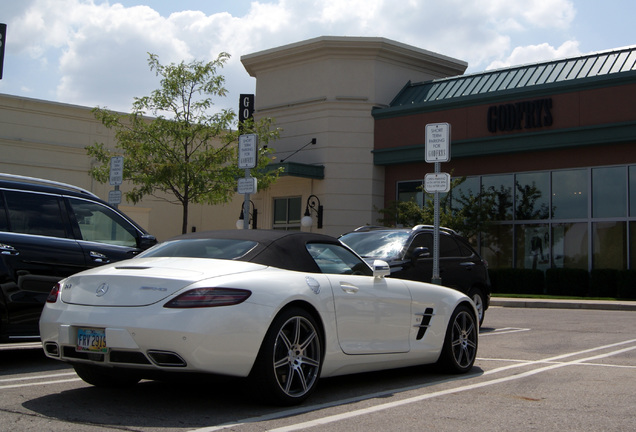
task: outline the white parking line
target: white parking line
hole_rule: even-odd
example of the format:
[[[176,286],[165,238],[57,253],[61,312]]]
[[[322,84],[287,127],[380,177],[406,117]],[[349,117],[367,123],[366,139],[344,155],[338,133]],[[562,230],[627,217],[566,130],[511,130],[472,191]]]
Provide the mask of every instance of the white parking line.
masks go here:
[[[63,373],[39,375],[34,375],[25,377],[11,378],[4,378],[0,380],[0,390],[43,385],[78,381],[82,381],[76,374],[75,372],[63,372]],[[62,378],[67,376],[74,376],[77,378],[65,379],[58,379],[50,381],[36,381],[37,380],[52,378]],[[11,384],[1,385],[3,383],[11,383],[9,382],[17,384]],[[25,382],[23,381],[35,381],[35,382]]]
[[[339,421],[389,409],[437,397],[466,391],[516,380],[563,367],[575,365],[628,352],[636,349],[636,345],[631,346],[606,353],[585,358],[577,359],[566,362],[557,362],[559,360],[584,354],[613,348],[623,345],[636,344],[636,339],[630,340],[557,356],[537,361],[528,361],[486,372],[481,376],[484,376],[514,368],[548,363],[548,365],[515,375],[499,378],[455,388],[425,394],[397,401],[382,404],[371,407],[316,419],[279,428],[270,430],[270,432],[292,432]],[[316,411],[325,407],[323,406],[308,407],[283,411],[264,416],[246,419],[229,424],[197,429],[190,432],[212,432],[240,426],[246,424],[261,422],[295,415],[305,412]],[[391,390],[387,393],[395,394],[413,389],[413,388]],[[370,394],[359,398],[359,400],[369,399]],[[332,405],[343,404],[344,400]]]
[[[510,328],[506,328],[496,329],[492,331],[486,332],[480,332],[479,336],[480,338],[485,336],[506,334],[520,332],[530,331],[530,329],[528,328],[516,328],[508,327]]]

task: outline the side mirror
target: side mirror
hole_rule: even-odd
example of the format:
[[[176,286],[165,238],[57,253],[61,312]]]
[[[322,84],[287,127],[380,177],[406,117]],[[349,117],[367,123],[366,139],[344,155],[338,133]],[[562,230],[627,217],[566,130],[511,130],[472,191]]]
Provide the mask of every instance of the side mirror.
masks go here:
[[[139,249],[145,250],[157,244],[157,240],[156,237],[148,234],[142,234],[137,240],[137,245]]]
[[[373,276],[376,278],[382,278],[386,276],[389,276],[391,272],[389,264],[385,261],[381,260],[374,260],[372,267],[373,271]]]
[[[426,247],[418,247],[413,250],[411,257],[412,262],[414,262],[421,258],[430,258],[431,254],[428,248]]]

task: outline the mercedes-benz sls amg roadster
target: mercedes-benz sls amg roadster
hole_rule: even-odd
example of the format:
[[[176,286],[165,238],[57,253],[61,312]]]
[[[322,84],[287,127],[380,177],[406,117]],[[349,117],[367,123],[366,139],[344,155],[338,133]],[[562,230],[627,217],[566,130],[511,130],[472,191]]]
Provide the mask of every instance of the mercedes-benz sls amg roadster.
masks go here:
[[[246,377],[267,400],[287,405],[303,402],[315,389],[319,378],[424,364],[438,364],[451,373],[466,373],[473,367],[478,347],[478,315],[472,300],[458,291],[442,286],[387,277],[391,271],[385,261],[375,261],[371,266],[334,237],[312,233],[266,230],[231,230],[186,234],[161,243],[131,259],[84,271],[60,281],[50,293],[40,321],[41,338],[46,356],[72,364],[80,377],[89,384],[106,387],[134,385],[142,379],[155,379],[157,372],[187,372]]]

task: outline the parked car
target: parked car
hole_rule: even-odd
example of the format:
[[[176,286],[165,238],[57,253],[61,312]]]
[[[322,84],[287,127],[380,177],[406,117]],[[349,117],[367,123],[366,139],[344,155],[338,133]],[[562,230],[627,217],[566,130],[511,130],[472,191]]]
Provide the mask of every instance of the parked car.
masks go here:
[[[157,373],[205,373],[250,378],[256,387],[249,393],[283,405],[299,404],[313,392],[319,378],[374,370],[435,363],[454,373],[466,373],[473,367],[478,345],[477,309],[466,295],[442,286],[390,278],[387,262],[377,261],[371,266],[334,237],[311,233],[269,230],[235,230],[189,233],[160,244],[130,260],[85,271],[59,282],[48,298],[39,324],[46,356],[72,364],[80,377],[91,385],[108,387],[133,385],[143,378],[155,378]]]
[[[368,261],[379,259],[387,261],[391,268],[391,277],[427,282],[431,282],[433,270],[433,241],[434,227],[429,225],[419,225],[412,228],[394,228],[365,226],[340,236],[340,240]],[[456,289],[468,295],[474,302],[479,312],[479,323],[482,324],[490,302],[491,288],[487,264],[470,245],[467,240],[449,228],[440,228],[439,267],[441,282],[444,286]]]
[[[38,325],[40,314],[50,290],[60,279],[86,269],[131,257],[157,243],[156,239],[122,213],[86,190],[62,183],[28,177],[0,173],[0,341],[40,337]]]

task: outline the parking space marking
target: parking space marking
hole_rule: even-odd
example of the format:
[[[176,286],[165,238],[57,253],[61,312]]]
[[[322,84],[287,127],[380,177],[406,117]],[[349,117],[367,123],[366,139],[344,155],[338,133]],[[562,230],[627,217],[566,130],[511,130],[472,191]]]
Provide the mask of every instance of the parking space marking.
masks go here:
[[[481,376],[489,375],[524,366],[543,365],[544,366],[514,375],[497,378],[456,388],[438,391],[400,400],[335,415],[327,416],[313,420],[270,430],[270,432],[289,432],[302,430],[385,410],[441,396],[463,392],[493,385],[517,380],[541,373],[568,366],[584,364],[587,362],[622,354],[636,349],[636,338],[625,341],[606,345],[535,361],[528,361],[484,372]],[[240,426],[246,424],[261,422],[295,415],[305,412],[316,411],[325,407],[323,406],[315,406],[298,409],[287,410],[260,417],[246,419],[229,424],[197,429],[190,432],[212,432]],[[562,362],[557,360],[619,347],[624,345],[632,345],[617,350],[588,357]],[[414,389],[409,387],[408,389],[396,389],[386,393],[394,394]],[[369,399],[369,394],[364,397],[360,397],[359,401]]]
[[[480,331],[479,336],[480,338],[485,336],[506,334],[520,332],[530,331],[532,329],[526,328],[520,328],[508,327],[506,328],[496,329],[489,331]]]
[[[29,376],[25,377],[11,378],[4,378],[0,379],[0,389],[8,389],[26,387],[40,385],[63,383],[68,382],[81,381],[81,379],[77,376],[75,372],[66,372],[62,373]],[[66,376],[74,376],[77,378],[65,379],[60,379],[52,381],[23,382],[17,383],[21,381],[32,381],[51,378],[61,378]],[[9,384],[3,385],[3,383],[11,383],[9,382],[17,384]]]

